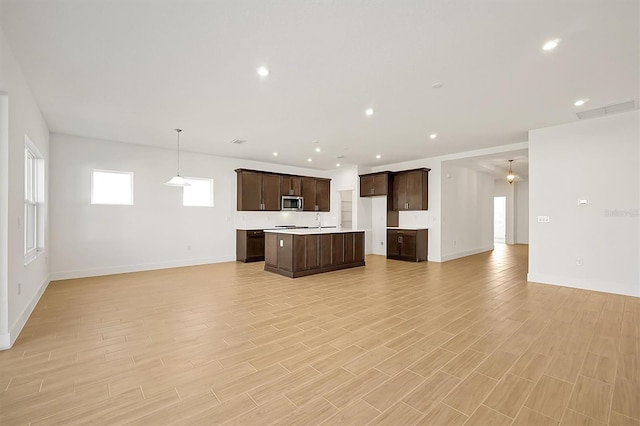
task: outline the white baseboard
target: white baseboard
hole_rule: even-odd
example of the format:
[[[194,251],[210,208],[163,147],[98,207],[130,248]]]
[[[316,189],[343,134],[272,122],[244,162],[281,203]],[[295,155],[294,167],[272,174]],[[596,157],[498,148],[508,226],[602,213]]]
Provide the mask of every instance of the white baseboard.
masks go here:
[[[9,334],[0,334],[0,350],[8,349],[12,347],[23,328],[49,284],[51,280],[47,279],[41,284],[41,286],[26,306],[23,311],[15,321],[9,328]]]
[[[628,296],[640,297],[640,285],[637,285],[634,289],[619,283],[604,282],[580,279],[572,277],[549,275],[550,274],[528,273],[527,276],[527,281],[532,282],[559,286],[587,290],[623,295]]]
[[[490,246],[461,252],[451,253],[453,254],[442,255],[441,260],[443,262],[460,258],[468,256],[485,252],[494,250],[494,246],[492,245]]]
[[[225,257],[207,258],[189,259],[156,263],[117,266],[66,271],[52,272],[50,275],[51,281],[109,275],[125,273],[181,267],[235,261],[235,256],[223,256]]]

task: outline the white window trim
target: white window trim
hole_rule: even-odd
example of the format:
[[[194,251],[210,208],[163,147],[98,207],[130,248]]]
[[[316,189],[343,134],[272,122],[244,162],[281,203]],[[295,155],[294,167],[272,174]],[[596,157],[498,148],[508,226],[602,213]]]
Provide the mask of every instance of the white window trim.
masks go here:
[[[96,206],[134,206],[134,172],[114,170],[100,169],[92,169],[91,174],[90,199],[90,204]],[[98,203],[94,202],[94,187],[93,182],[94,176],[94,172],[98,172],[131,175],[130,183],[131,203]]]
[[[25,169],[25,203],[23,227],[24,227],[24,264],[25,266],[32,262],[44,252],[44,218],[45,210],[44,159],[40,152],[32,141],[25,134],[25,158],[24,167],[27,168],[27,157],[30,156],[34,167],[31,176],[31,188],[29,196],[26,194],[28,182],[26,178],[27,171]],[[33,248],[27,249],[27,233],[30,225],[28,222],[27,206],[33,206],[34,210],[34,227],[33,232],[35,241]]]

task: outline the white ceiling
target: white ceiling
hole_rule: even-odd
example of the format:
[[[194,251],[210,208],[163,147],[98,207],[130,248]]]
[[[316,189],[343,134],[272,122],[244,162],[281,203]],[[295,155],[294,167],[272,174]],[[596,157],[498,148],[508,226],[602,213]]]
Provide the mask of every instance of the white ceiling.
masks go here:
[[[184,129],[180,139],[184,150],[322,169],[335,168],[336,156],[345,155],[341,163],[374,166],[526,141],[528,130],[577,120],[575,112],[633,99],[638,104],[640,65],[639,0],[388,0],[296,1],[88,0],[0,0],[0,23],[52,132],[175,148],[175,126]],[[556,51],[542,52],[542,43],[553,38],[562,39]],[[255,70],[264,64],[272,71],[269,77],[260,80]],[[572,105],[579,97],[591,100],[581,108]],[[234,137],[248,141],[242,145],[229,144]],[[370,118],[363,113],[369,106],[376,110]],[[440,136],[433,141],[427,136],[434,131]],[[436,81],[444,84],[439,90],[431,87]]]

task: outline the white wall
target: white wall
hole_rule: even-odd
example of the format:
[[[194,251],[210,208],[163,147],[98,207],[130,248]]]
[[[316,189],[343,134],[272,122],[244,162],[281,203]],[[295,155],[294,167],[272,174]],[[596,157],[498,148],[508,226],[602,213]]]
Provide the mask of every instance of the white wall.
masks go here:
[[[49,223],[46,210],[50,197],[45,189],[44,234],[45,247],[43,253],[28,265],[24,266],[24,152],[25,134],[34,143],[45,161],[45,188],[48,184],[49,158],[49,131],[3,33],[0,28],[0,227],[0,349],[6,349],[12,345],[49,282],[47,259],[49,252]]]
[[[445,261],[486,251],[493,250],[493,204],[494,178],[487,174],[449,164],[445,162],[442,165],[442,231],[442,260]]]
[[[79,277],[235,260],[235,228],[262,228],[282,224],[314,225],[316,214],[311,212],[236,212],[236,168],[243,168],[333,178],[331,186],[331,213],[320,213],[323,225],[337,225],[339,205],[336,189],[355,188],[355,183],[350,178],[357,173],[353,170],[327,172],[185,152],[181,152],[181,172],[184,176],[212,178],[214,182],[214,207],[182,207],[182,189],[163,185],[175,172],[176,151],[139,145],[54,134],[51,140],[51,193],[54,200],[51,207],[51,278],[56,279]],[[90,205],[90,183],[93,168],[134,172],[134,206]]]
[[[627,295],[640,296],[639,264],[640,254],[639,246],[640,150],[640,112],[634,111],[564,125],[529,131],[530,174],[529,178],[530,208],[529,281],[539,282]],[[549,223],[537,223],[537,216],[549,216]],[[590,203],[585,206],[578,205],[579,199],[587,199]]]

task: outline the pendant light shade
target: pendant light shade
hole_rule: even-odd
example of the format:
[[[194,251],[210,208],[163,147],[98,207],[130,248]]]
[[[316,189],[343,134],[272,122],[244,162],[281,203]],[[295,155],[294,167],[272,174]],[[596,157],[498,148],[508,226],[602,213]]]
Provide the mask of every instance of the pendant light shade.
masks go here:
[[[513,160],[509,160],[509,170],[508,174],[506,178],[509,183],[511,184],[514,182],[515,178],[515,176],[512,170],[512,164]]]
[[[180,166],[180,135],[181,129],[174,129],[177,133],[177,174],[164,184],[170,186],[175,186],[179,187],[190,186],[190,184],[181,176],[179,172]]]

